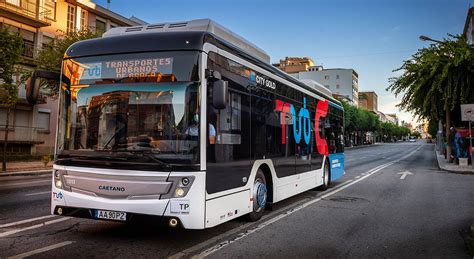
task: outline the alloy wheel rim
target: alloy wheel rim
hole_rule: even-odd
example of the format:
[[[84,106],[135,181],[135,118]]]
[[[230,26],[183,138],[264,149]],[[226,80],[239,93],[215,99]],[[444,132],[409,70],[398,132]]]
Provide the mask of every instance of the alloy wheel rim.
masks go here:
[[[262,183],[260,179],[257,179],[255,182],[253,191],[254,209],[255,212],[259,212],[266,206],[267,192],[266,184]]]

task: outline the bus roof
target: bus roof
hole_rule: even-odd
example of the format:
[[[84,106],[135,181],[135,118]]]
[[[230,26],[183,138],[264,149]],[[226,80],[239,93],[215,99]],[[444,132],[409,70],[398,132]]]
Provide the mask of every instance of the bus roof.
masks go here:
[[[205,31],[174,31],[172,32],[138,33],[121,35],[119,36],[99,38],[77,42],[70,46],[66,52],[65,58],[119,54],[124,53],[133,53],[163,51],[196,50],[202,51],[204,43],[208,42],[248,61],[292,83],[317,94],[342,108],[341,103],[330,95],[320,90],[314,88],[266,62],[251,55],[234,45],[217,36],[212,33]]]
[[[231,43],[244,51],[266,63],[270,63],[270,57],[266,52],[244,38],[225,27],[210,19],[198,19],[194,20],[180,22],[166,23],[152,24],[139,26],[125,27],[116,27],[111,29],[104,33],[102,37],[110,37],[122,35],[164,32],[183,31],[205,31],[211,33],[228,42]]]

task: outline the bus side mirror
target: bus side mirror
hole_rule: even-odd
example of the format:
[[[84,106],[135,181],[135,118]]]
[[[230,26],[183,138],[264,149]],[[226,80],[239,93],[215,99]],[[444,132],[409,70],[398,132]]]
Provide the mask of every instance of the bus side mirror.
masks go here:
[[[29,104],[36,104],[37,101],[39,96],[41,78],[45,79],[52,80],[59,82],[60,78],[60,73],[56,72],[48,71],[42,71],[38,70],[38,71],[33,72],[32,76],[27,80],[26,85],[26,98]]]
[[[217,109],[225,109],[226,107],[227,102],[228,82],[220,79],[219,79],[213,82],[213,97],[212,95],[213,106]]]
[[[38,77],[37,78],[36,73],[33,73],[31,77],[26,81],[26,98],[29,104],[36,104],[39,95],[40,85],[40,81]]]

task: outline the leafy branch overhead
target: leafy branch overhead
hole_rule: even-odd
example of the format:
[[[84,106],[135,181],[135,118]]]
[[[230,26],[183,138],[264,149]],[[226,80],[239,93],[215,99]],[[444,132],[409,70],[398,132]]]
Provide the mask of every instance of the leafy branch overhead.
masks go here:
[[[432,119],[439,119],[443,118],[445,111],[453,111],[455,107],[461,104],[474,102],[474,55],[473,47],[467,43],[466,39],[461,36],[448,35],[450,36],[441,43],[432,44],[428,47],[420,49],[410,60],[404,61],[403,65],[395,71],[404,71],[401,76],[390,79],[390,86],[386,89],[391,91],[397,95],[403,95],[399,107],[407,111],[413,112],[421,118]]]
[[[43,47],[37,54],[35,58],[35,62],[39,70],[44,70],[48,71],[61,72],[61,63],[64,57],[64,54],[69,47],[74,43],[78,41],[100,37],[102,34],[85,29],[80,31],[67,33],[62,32],[57,36],[48,44],[43,45]],[[59,89],[58,87],[58,83],[54,81],[44,81],[41,86],[49,91],[50,95],[56,95]]]

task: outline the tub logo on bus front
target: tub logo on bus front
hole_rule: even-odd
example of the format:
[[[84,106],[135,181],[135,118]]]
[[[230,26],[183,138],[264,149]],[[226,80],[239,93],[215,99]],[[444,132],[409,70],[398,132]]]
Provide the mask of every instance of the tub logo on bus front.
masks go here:
[[[98,189],[101,190],[110,191],[114,191],[125,192],[125,187],[109,186],[99,185]]]
[[[293,134],[296,144],[299,144],[303,140],[308,145],[310,144],[311,136],[311,122],[309,110],[306,107],[306,99],[304,96],[303,101],[303,106],[297,114],[294,105],[277,99],[276,102],[276,106],[275,110],[281,112],[281,117],[280,121],[282,133],[282,144],[286,143],[286,125],[293,124]],[[315,124],[313,129],[315,137],[317,149],[320,154],[328,156],[329,153],[326,139],[322,138],[319,131],[319,123],[320,119],[326,117],[328,112],[328,100],[323,101],[318,101],[316,108],[315,119],[314,117]]]
[[[56,193],[58,192],[52,192],[52,198],[56,201],[61,200],[63,199],[63,195],[62,192]]]

